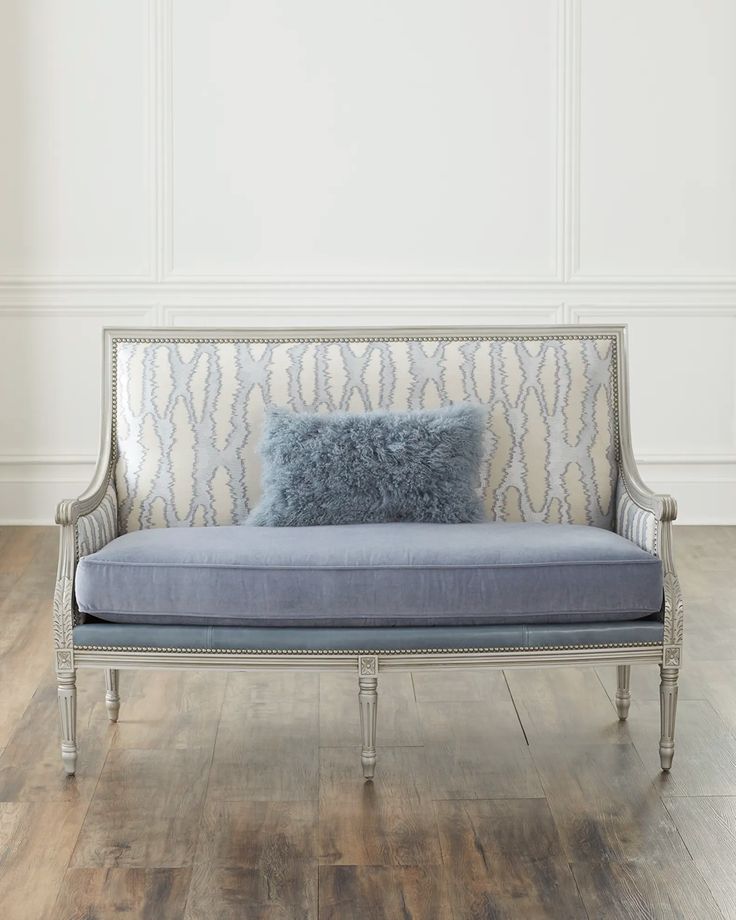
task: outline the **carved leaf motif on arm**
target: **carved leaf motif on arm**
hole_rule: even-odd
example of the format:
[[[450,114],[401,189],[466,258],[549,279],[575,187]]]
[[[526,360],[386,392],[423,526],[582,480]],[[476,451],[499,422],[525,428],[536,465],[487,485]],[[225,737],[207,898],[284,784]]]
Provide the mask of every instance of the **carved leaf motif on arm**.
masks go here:
[[[672,572],[668,572],[664,578],[665,611],[664,616],[664,645],[682,645],[683,638],[684,604],[678,577]]]
[[[53,626],[55,647],[59,649],[72,648],[72,630],[73,626],[72,605],[72,579],[66,576],[60,576],[57,580],[54,593],[53,612]]]

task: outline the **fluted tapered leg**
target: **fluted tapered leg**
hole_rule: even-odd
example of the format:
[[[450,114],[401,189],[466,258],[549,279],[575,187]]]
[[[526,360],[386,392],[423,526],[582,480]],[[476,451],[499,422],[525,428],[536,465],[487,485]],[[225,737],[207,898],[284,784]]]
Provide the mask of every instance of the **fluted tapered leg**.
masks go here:
[[[61,747],[62,762],[66,773],[71,775],[75,773],[77,756],[76,733],[76,670],[57,672],[58,699],[60,719]]]
[[[362,743],[361,758],[364,778],[372,779],[375,771],[376,757],[377,694],[377,657],[360,657],[359,666],[359,699]]]
[[[119,685],[119,671],[116,669],[105,669],[105,680],[106,690],[105,699],[109,720],[113,722],[117,722],[120,708]]]
[[[631,667],[628,665],[621,665],[617,667],[617,689],[615,699],[616,708],[619,720],[626,720],[628,715],[631,701],[630,686],[630,677]]]
[[[661,679],[660,690],[661,734],[659,749],[662,771],[669,771],[672,763],[674,751],[674,739],[678,689],[677,685],[679,673],[679,669],[675,667],[668,667],[660,666]]]

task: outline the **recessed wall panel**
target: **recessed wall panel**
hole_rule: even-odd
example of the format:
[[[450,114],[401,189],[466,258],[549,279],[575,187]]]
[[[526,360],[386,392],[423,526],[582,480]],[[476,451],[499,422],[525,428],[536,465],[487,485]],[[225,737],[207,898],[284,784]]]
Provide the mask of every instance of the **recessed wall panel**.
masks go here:
[[[731,0],[586,0],[581,4],[580,141],[579,180],[578,273],[582,276],[736,277],[736,54],[736,4]]]
[[[151,227],[148,127],[148,4],[142,0],[112,3],[95,0],[4,0],[0,5],[0,279],[55,280],[81,276],[87,279],[145,276],[150,273]]]
[[[650,460],[663,459],[668,462],[707,460],[736,457],[736,306],[730,315],[726,310],[710,312],[705,308],[612,308],[609,312],[604,306],[593,308],[575,308],[577,322],[626,324],[628,328],[633,446],[636,454]]]
[[[43,458],[96,457],[99,445],[102,368],[103,329],[107,326],[126,327],[144,326],[155,323],[154,309],[142,306],[126,308],[25,308],[0,310],[0,341],[3,345],[0,366],[0,461],[7,461],[15,457]]]
[[[452,3],[382,0],[360,4],[334,0],[275,0],[271,2],[216,0],[205,7],[194,0],[179,0],[173,5],[171,266],[175,276],[326,275],[480,275],[548,277],[554,274],[556,177],[557,5],[546,0],[458,0]]]

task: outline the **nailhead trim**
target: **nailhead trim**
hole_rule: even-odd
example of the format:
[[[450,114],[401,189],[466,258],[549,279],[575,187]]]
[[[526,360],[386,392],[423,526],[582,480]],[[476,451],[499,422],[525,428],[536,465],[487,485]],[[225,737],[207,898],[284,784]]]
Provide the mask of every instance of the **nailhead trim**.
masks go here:
[[[620,468],[621,460],[619,408],[618,339],[617,334],[581,334],[552,332],[526,335],[514,334],[463,335],[421,334],[406,336],[377,335],[373,336],[351,336],[349,329],[336,331],[334,335],[313,335],[250,337],[246,335],[238,337],[185,337],[171,336],[115,337],[112,341],[112,443],[111,462],[116,463],[117,425],[117,347],[119,343],[184,344],[217,344],[222,343],[235,344],[242,343],[265,344],[353,342],[393,342],[430,341],[448,342],[455,341],[467,342],[496,341],[584,341],[607,340],[612,343],[611,370],[610,368],[614,426],[613,441],[615,462]]]
[[[416,649],[401,649],[391,650],[369,649],[329,650],[317,649],[289,650],[277,649],[237,649],[169,648],[114,646],[74,646],[75,651],[104,651],[198,653],[215,653],[219,655],[249,654],[254,655],[316,655],[320,656],[349,655],[451,654],[456,653],[517,652],[536,651],[548,651],[640,647],[664,647],[661,642],[633,642],[631,643],[607,643],[592,645],[549,646],[500,647]]]

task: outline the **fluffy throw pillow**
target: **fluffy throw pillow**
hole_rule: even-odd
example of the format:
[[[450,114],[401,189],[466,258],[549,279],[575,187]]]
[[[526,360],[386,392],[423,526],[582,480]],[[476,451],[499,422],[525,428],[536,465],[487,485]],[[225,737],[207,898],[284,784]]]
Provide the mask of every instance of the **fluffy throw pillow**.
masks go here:
[[[481,406],[461,404],[441,409],[398,412],[379,411],[363,413],[298,414],[285,409],[271,409],[266,415],[261,452],[263,460],[263,497],[246,522],[258,526],[300,526],[409,521],[439,523],[462,523],[482,520],[483,510],[478,488],[487,413]]]

